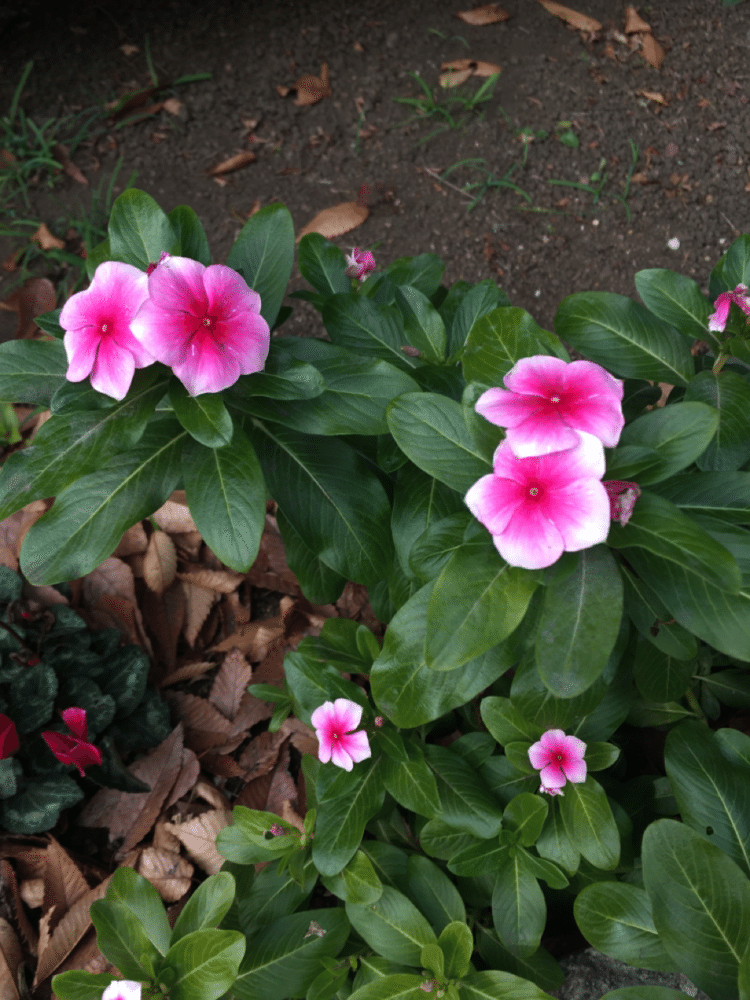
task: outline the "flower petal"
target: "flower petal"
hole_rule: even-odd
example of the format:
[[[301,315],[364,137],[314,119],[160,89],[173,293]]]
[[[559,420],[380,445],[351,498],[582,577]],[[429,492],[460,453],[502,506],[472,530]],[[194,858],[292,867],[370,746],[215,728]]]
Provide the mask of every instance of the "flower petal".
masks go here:
[[[354,762],[360,762],[365,759],[371,757],[371,750],[367,733],[363,730],[345,735],[341,741],[342,747]]]
[[[568,484],[564,490],[550,492],[549,503],[554,506],[554,523],[562,538],[565,550],[571,552],[589,548],[605,541],[608,535],[611,521],[609,499],[602,483],[592,477]]]
[[[211,315],[228,320],[249,313],[259,315],[261,303],[260,295],[249,287],[242,276],[236,271],[226,265],[212,265],[206,268],[202,278],[207,300],[207,312]]]
[[[562,764],[562,769],[567,779],[573,783],[581,783],[586,780],[587,772],[587,766],[585,760],[574,758]]]
[[[69,364],[66,375],[67,381],[78,382],[89,376],[96,361],[97,353],[101,338],[100,333],[92,326],[72,330],[68,330],[65,334],[63,340]]]
[[[499,553],[510,565],[528,569],[546,568],[558,560],[564,550],[563,539],[555,524],[547,518],[537,505],[523,504],[515,513],[502,533],[493,536],[493,541]]]
[[[549,399],[553,396],[560,394],[564,386],[565,372],[569,364],[561,359],[545,355],[537,355],[520,359],[505,377],[504,382],[507,388],[516,393],[524,393],[539,395]]]
[[[185,359],[191,337],[202,328],[200,320],[188,312],[177,312],[164,310],[152,300],[146,300],[130,323],[130,329],[134,337],[155,359],[168,366],[176,365]]]
[[[548,789],[553,788],[559,788],[564,786],[566,782],[566,778],[559,764],[550,764],[543,769],[540,774],[540,778],[543,786]]]
[[[344,748],[338,741],[334,741],[333,744],[331,760],[336,765],[348,771],[353,770],[353,761],[351,757]]]
[[[564,752],[566,735],[563,729],[549,729],[540,738],[540,742],[551,754]]]
[[[465,502],[474,516],[494,535],[504,531],[515,512],[524,501],[523,487],[519,483],[490,474],[481,478],[470,488],[465,497]]]
[[[191,259],[177,256],[171,256],[161,261],[148,278],[150,298],[163,310],[174,312],[187,312],[193,316],[202,318],[207,314],[208,298],[204,284],[205,266]]]
[[[91,374],[91,384],[97,391],[121,401],[126,396],[131,384],[135,368],[135,360],[132,353],[119,347],[115,341],[105,337],[101,340],[94,365]]]
[[[172,366],[173,372],[183,383],[192,397],[207,393],[217,393],[234,384],[240,376],[240,369],[237,360],[208,337],[194,337],[184,358],[181,362]]]
[[[574,448],[578,444],[579,436],[563,419],[561,415],[555,407],[539,408],[528,416],[526,420],[516,426],[507,430],[506,439],[515,455],[520,458],[541,456]],[[526,397],[534,400],[539,397]]]
[[[531,765],[536,769],[540,770],[548,764],[550,759],[550,751],[541,740],[529,747],[528,754]]]
[[[708,317],[708,329],[713,332],[723,332],[727,322],[731,305],[731,294],[728,292],[723,292],[717,298],[714,304],[716,310]]]
[[[363,711],[362,706],[348,699],[342,698],[338,698],[334,702],[336,725],[343,734],[355,730],[360,723]]]
[[[481,395],[475,405],[475,411],[492,423],[502,427],[510,428],[516,426],[545,406],[546,400],[539,395],[520,394],[500,388],[490,388]]]
[[[86,711],[78,707],[71,707],[62,711],[62,719],[74,735],[80,739],[87,740],[87,728]]]

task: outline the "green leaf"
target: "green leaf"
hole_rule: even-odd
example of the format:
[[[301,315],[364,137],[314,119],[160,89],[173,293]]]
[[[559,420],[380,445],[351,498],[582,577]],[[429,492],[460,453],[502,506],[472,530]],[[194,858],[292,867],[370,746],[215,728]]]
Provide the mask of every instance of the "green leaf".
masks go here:
[[[320,560],[305,543],[300,535],[283,514],[279,507],[276,514],[277,523],[285,546],[287,562],[290,570],[296,577],[305,596],[311,603],[322,605],[335,602],[341,595],[346,583],[346,578],[337,573]]]
[[[408,343],[419,350],[420,355],[433,362],[439,363],[444,361],[446,357],[447,339],[445,325],[440,315],[427,297],[417,289],[407,284],[396,289],[396,303],[404,318],[404,328]]]
[[[719,417],[716,433],[703,454],[695,459],[700,470],[721,472],[734,471],[750,459],[750,386],[744,378],[735,372],[725,369],[717,375],[710,371],[699,372],[691,382],[685,393],[685,400],[703,402],[716,409]]]
[[[139,918],[123,904],[101,899],[93,902],[90,907],[90,916],[97,933],[97,945],[102,953],[128,980],[151,980],[153,971],[157,964],[161,962],[161,955],[149,938]]]
[[[621,570],[625,587],[625,607],[628,615],[642,636],[643,636],[665,655],[684,660],[692,660],[698,653],[698,644],[694,635],[672,620],[672,614],[643,580],[637,577],[621,565]]]
[[[379,653],[379,646],[377,640],[369,628],[352,620],[344,618],[328,618],[324,623],[319,636],[306,636],[298,645],[297,652],[304,654],[306,658],[314,660],[321,664],[333,665],[343,672],[358,673],[368,673],[372,663]]]
[[[181,256],[192,258],[207,266],[211,265],[211,254],[207,238],[201,222],[193,209],[185,205],[176,206],[167,216],[176,234],[179,245],[179,252]]]
[[[523,849],[518,849],[518,855],[522,865],[530,875],[538,879],[543,879],[552,889],[562,889],[568,887],[569,881],[557,864],[549,860],[538,857]]]
[[[11,798],[0,802],[0,823],[4,829],[16,834],[38,834],[54,828],[58,821],[61,810],[73,805],[82,800],[85,794],[74,779],[64,774],[56,773],[53,777],[45,778],[35,777],[33,782]]]
[[[473,440],[486,460],[492,463],[495,451],[505,435],[504,429],[492,423],[475,411],[475,407],[478,400],[485,391],[485,387],[477,383],[469,383],[464,390],[461,401],[464,419],[466,425]]]
[[[390,960],[418,967],[421,963],[421,952],[425,945],[436,943],[437,939],[427,920],[406,897],[395,889],[386,886],[379,900],[370,907],[346,903],[346,914],[355,930],[374,951]]]
[[[404,394],[390,404],[387,411],[388,426],[400,448],[420,469],[460,493],[464,493],[482,476],[491,472],[490,467],[473,441],[464,421],[461,406],[445,396],[421,392]]]
[[[0,399],[11,402],[48,406],[55,393],[66,381],[67,358],[63,344],[57,341],[11,340],[0,344]]]
[[[359,848],[366,823],[376,814],[383,804],[385,791],[377,761],[368,760],[361,763],[351,772],[344,771],[335,777],[323,796],[319,776],[318,783],[318,812],[313,851],[313,860],[321,875],[334,876],[344,868]]]
[[[454,552],[434,584],[427,611],[427,633],[425,653],[428,666],[435,671],[453,670],[507,639],[523,619],[538,581],[527,571],[509,565],[499,555],[488,534],[480,529],[481,533],[466,541]]]
[[[714,735],[706,726],[695,721],[685,721],[668,734],[665,750],[665,765],[682,820],[691,827],[702,837],[722,849],[746,874],[750,874],[750,788],[746,766],[731,764],[721,753]]]
[[[540,835],[548,814],[548,803],[538,795],[527,793],[520,793],[509,803],[503,814],[503,827],[517,834],[519,843],[526,847],[532,846]]]
[[[137,189],[128,189],[121,194],[113,204],[108,226],[111,259],[127,263],[145,271],[150,263],[159,261],[162,252],[174,253],[177,242],[177,237],[169,219],[150,195]]]
[[[436,933],[442,933],[446,927],[456,922],[465,925],[466,913],[462,897],[453,883],[443,871],[432,861],[420,854],[411,854],[407,862],[406,894],[429,921]]]
[[[473,842],[463,846],[448,858],[448,867],[451,872],[460,877],[478,877],[498,870],[508,859],[509,850],[508,845],[501,839],[494,837],[477,842]]]
[[[649,897],[645,890],[633,885],[622,883],[603,882],[587,885],[575,899],[574,913],[577,924],[590,944],[599,951],[632,966],[663,972],[675,972],[679,970],[665,950],[654,925]]]
[[[391,528],[398,559],[405,573],[412,573],[411,558],[412,549],[419,539],[429,538],[438,531],[438,526],[442,519],[460,512],[466,525],[471,517],[460,497],[453,491],[409,462],[398,470],[394,492]]]
[[[20,676],[14,680],[10,687],[10,695],[12,714],[18,733],[25,735],[29,733],[52,720],[55,700],[58,694],[58,679],[55,671],[50,665],[40,662],[26,668]]]
[[[383,783],[389,794],[402,806],[428,818],[436,817],[441,812],[441,804],[434,776],[430,770],[418,745],[410,742],[405,747],[408,757],[407,761],[396,761],[389,757],[384,758],[381,765]]]
[[[486,838],[497,836],[501,828],[502,812],[487,790],[479,776],[460,755],[447,748],[427,743],[424,748],[426,762],[434,773],[442,807],[441,814],[443,821],[477,837]]]
[[[516,668],[511,687],[511,700],[514,707],[531,723],[537,724],[543,730],[554,728],[569,730],[574,728],[591,712],[602,699],[607,688],[607,683],[602,675],[582,695],[569,699],[562,699],[553,695],[543,682],[537,669],[534,651],[529,650]],[[618,655],[617,644],[609,659]],[[522,627],[526,630],[526,623]]]
[[[739,990],[739,1000],[748,1000],[750,997],[750,948],[748,948],[745,953],[740,963],[738,980]]]
[[[298,264],[301,275],[323,296],[350,292],[350,279],[345,275],[346,261],[341,250],[320,234],[312,232],[303,236],[298,245]]]
[[[99,264],[112,259],[111,254],[110,241],[108,237],[88,252],[85,262],[87,278],[91,281]]]
[[[318,874],[311,859],[304,866],[303,887],[294,881],[287,872],[279,874],[275,864],[266,866],[255,878],[249,891],[237,896],[238,909],[240,928],[249,938],[253,938],[279,918],[290,915],[302,905],[312,892],[318,878]]]
[[[349,1000],[418,1000],[422,993],[420,986],[424,978],[413,974],[401,973],[386,975],[365,984],[350,994]]]
[[[193,892],[179,915],[172,931],[171,941],[172,945],[189,934],[211,928],[217,928],[232,905],[235,894],[235,880],[229,872],[219,872],[209,877]]]
[[[412,728],[438,718],[453,708],[468,702],[514,664],[514,655],[498,647],[452,671],[433,672],[425,663],[426,613],[433,584],[428,584],[416,593],[399,609],[386,630],[382,651],[373,664],[370,676],[372,695],[379,708],[397,727]]]
[[[739,708],[750,708],[750,676],[746,671],[735,669],[728,669],[700,677],[701,681],[719,700],[722,704]]]
[[[463,347],[476,324],[499,305],[509,303],[500,303],[503,294],[492,279],[487,279],[474,286],[470,286],[462,296],[457,308],[453,309],[449,301],[452,291],[462,284],[460,282],[453,286],[440,308],[440,313],[446,325],[448,354],[453,355]]]
[[[617,639],[623,607],[623,584],[617,565],[606,546],[599,545],[581,552],[576,569],[570,575],[549,585],[545,590],[535,649],[537,670],[544,683],[554,695],[560,698],[570,698],[581,694],[595,682],[604,669]]]
[[[641,640],[638,645],[635,660],[634,680],[641,696],[647,701],[656,702],[671,702],[680,699],[691,685],[691,679],[696,667],[693,660],[675,659],[645,640]]]
[[[642,306],[624,296],[603,292],[574,293],[561,302],[555,318],[555,329],[560,338],[571,345],[587,358],[600,364],[619,377],[640,378],[652,381],[662,381],[674,385],[686,385],[693,376],[694,367],[689,344],[675,332],[671,326],[658,319]]]
[[[169,397],[176,416],[182,425],[198,443],[208,448],[219,448],[228,444],[232,440],[233,426],[232,419],[224,404],[221,393],[207,393],[192,397],[179,380],[173,377],[169,386]]]
[[[496,1000],[501,997],[505,1000],[550,1000],[549,996],[533,983],[527,980],[503,971],[494,969],[485,971],[472,973],[462,979],[459,989],[461,1000]]]
[[[260,313],[270,327],[274,326],[291,275],[294,258],[294,228],[290,213],[286,207],[279,203],[274,203],[255,213],[244,225],[227,258],[227,265],[240,273],[250,287],[261,296]]]
[[[345,443],[337,440],[306,435],[278,427],[258,426],[253,439],[271,493],[286,517],[314,554],[331,569],[350,580],[370,586],[386,576],[393,553],[390,525],[390,507],[383,486],[355,452]]]
[[[236,428],[231,443],[222,447],[204,447],[192,438],[185,441],[182,451],[182,467],[188,504],[197,527],[209,547],[226,565],[239,572],[246,572],[256,559],[265,523],[266,490],[262,471],[252,445],[240,428]]]
[[[520,957],[527,957],[533,954],[539,946],[547,916],[545,900],[538,882],[523,865],[520,854],[516,853],[514,857],[508,857],[498,870],[492,898],[493,924],[501,942],[511,953]]]
[[[387,361],[404,371],[418,367],[417,360],[405,354],[401,348],[407,343],[401,314],[395,306],[378,306],[372,300],[355,292],[331,296],[324,305],[322,316],[324,324],[334,344],[348,349],[360,357],[373,357]]]
[[[53,976],[51,986],[58,1000],[100,1000],[103,993],[112,981],[112,975],[106,973],[94,974],[80,970],[73,970]]]
[[[310,339],[315,347],[305,345],[304,339],[284,337],[283,339],[272,339],[263,371],[241,376],[225,393],[225,399],[230,406],[239,405],[238,400],[246,401],[255,397],[264,397],[281,400],[302,400],[316,397],[325,389],[325,383],[321,374],[311,362],[315,360],[331,346],[326,342]]]
[[[750,472],[692,472],[674,478],[657,486],[655,491],[688,513],[702,513],[717,516],[734,523],[747,523],[750,519]]]
[[[734,290],[738,284],[750,285],[750,237],[743,235],[736,240],[713,269],[710,277],[709,294],[713,300],[722,292],[728,290]]]
[[[382,894],[383,886],[367,856],[361,851],[357,851],[353,857],[339,874],[322,878],[323,885],[331,892],[347,903],[358,904],[365,906],[376,902]]]
[[[581,860],[580,853],[572,843],[565,829],[560,811],[553,799],[544,828],[535,845],[537,852],[544,858],[563,868],[568,874],[572,875],[578,870]]]
[[[510,743],[522,741],[534,742],[538,740],[543,731],[540,725],[528,721],[509,699],[497,696],[489,696],[482,700],[480,708],[481,717],[488,730],[499,743],[504,746]]]
[[[619,445],[647,447],[656,451],[660,458],[659,464],[640,472],[637,480],[640,486],[646,486],[669,478],[689,465],[701,456],[711,444],[719,426],[719,412],[713,407],[694,400],[657,408],[639,417],[624,428]]]
[[[462,367],[466,382],[477,382],[485,386],[502,386],[504,377],[521,358],[542,354],[569,360],[567,353],[556,336],[540,327],[526,311],[517,307],[500,306],[478,320],[471,330],[462,355]]]
[[[692,342],[696,339],[709,342],[715,350],[720,346],[716,334],[708,329],[708,318],[712,310],[709,302],[701,292],[698,283],[686,276],[667,269],[654,268],[637,272],[634,278],[637,291],[647,308],[660,319],[678,330]]]
[[[492,970],[508,972],[535,983],[540,989],[557,990],[562,986],[565,978],[563,971],[551,955],[541,946],[529,959],[513,956],[500,942],[492,929],[477,925],[478,951],[484,961]]]
[[[750,937],[750,882],[736,865],[716,846],[707,842],[684,824],[664,819],[650,824],[643,838],[643,874],[645,886],[651,901],[654,924],[664,947],[677,967],[714,1000],[736,1000],[739,965]]]
[[[585,756],[588,771],[597,771],[606,769],[613,765],[619,758],[621,752],[618,746],[605,742],[591,742],[587,744]]]
[[[445,960],[445,973],[450,978],[461,978],[469,972],[471,958],[474,948],[473,935],[464,920],[450,922],[441,931],[438,944],[442,950]]]
[[[50,584],[85,576],[111,554],[127,528],[155,511],[169,498],[179,479],[179,455],[186,433],[171,419],[153,422],[137,446],[129,451],[113,456],[98,472],[82,477],[61,493],[50,511],[32,526],[25,540],[21,557],[22,569],[28,579],[38,584]]]
[[[601,786],[590,775],[583,784],[566,783],[564,794],[560,802],[560,809],[566,831],[573,845],[591,864],[606,871],[612,871],[617,867],[620,857],[620,838],[606,794]]]
[[[161,955],[166,955],[169,949],[172,933],[164,906],[158,893],[151,883],[130,868],[121,865],[113,874],[106,891],[106,900],[108,904],[118,904],[130,912],[139,922],[149,940]]]
[[[411,285],[428,297],[432,297],[438,288],[445,268],[445,263],[439,256],[429,253],[424,253],[415,257],[402,257],[395,260],[387,267],[386,273],[390,279],[396,286]]]
[[[421,964],[424,968],[433,973],[439,981],[443,981],[445,977],[445,959],[442,951],[438,944],[428,944],[423,947],[421,955]]]

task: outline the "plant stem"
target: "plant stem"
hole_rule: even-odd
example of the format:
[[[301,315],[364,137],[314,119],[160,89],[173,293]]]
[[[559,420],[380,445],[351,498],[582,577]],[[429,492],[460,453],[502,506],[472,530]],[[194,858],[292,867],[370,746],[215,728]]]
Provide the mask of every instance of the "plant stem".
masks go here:
[[[685,698],[688,704],[698,719],[700,721],[707,725],[708,725],[708,721],[700,705],[692,688],[688,688],[685,695]]]

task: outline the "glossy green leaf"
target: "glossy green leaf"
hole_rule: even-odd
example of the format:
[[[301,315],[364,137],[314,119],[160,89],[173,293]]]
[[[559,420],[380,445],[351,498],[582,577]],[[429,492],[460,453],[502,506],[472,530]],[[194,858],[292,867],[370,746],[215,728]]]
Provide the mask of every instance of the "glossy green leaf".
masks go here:
[[[298,265],[301,274],[318,292],[325,296],[340,293],[347,293],[350,289],[350,279],[345,275],[346,261],[342,251],[319,233],[311,232],[302,237],[298,246]]]
[[[333,343],[352,351],[355,355],[383,359],[403,370],[409,370],[418,367],[418,361],[401,350],[407,343],[401,312],[394,306],[378,306],[368,298],[354,292],[335,295],[328,299],[323,309],[323,321]]]
[[[738,867],[716,846],[709,843],[685,824],[663,819],[650,824],[644,835],[642,850],[644,883],[651,901],[654,924],[664,947],[680,971],[714,1000],[736,1000],[739,965],[750,937],[750,882]]]
[[[285,337],[271,340],[269,352],[263,371],[241,377],[224,394],[226,402],[231,406],[239,399],[244,401],[258,397],[282,400],[302,400],[316,397],[325,389],[325,383],[321,374],[311,362],[315,360],[329,348],[330,344],[309,337],[306,344],[304,338]]]
[[[502,812],[486,789],[477,772],[469,766],[463,758],[448,748],[426,743],[425,748],[425,759],[435,776],[442,809],[441,817],[444,821],[478,837],[490,838],[499,834],[502,821]]]
[[[419,1000],[422,993],[420,985],[424,980],[422,976],[405,973],[395,973],[380,977],[363,985],[350,994],[349,1000]]]
[[[227,265],[240,273],[250,288],[257,292],[261,299],[260,312],[270,327],[274,326],[291,275],[294,257],[294,228],[290,213],[286,207],[278,202],[261,209],[249,218],[243,227],[227,258]]]
[[[642,636],[650,642],[666,656],[684,660],[692,660],[698,653],[698,644],[694,635],[673,620],[671,613],[652,589],[642,580],[626,568],[621,566],[621,572],[624,580],[625,608],[628,615]]]
[[[278,508],[276,516],[277,522],[285,547],[287,562],[291,571],[295,576],[305,596],[311,603],[321,605],[335,602],[341,595],[346,583],[346,578],[333,570],[320,560],[304,541],[302,537]]]
[[[420,854],[411,854],[408,859],[405,892],[431,924],[436,933],[442,933],[446,927],[456,922],[465,925],[466,913],[462,897],[453,883],[443,871],[432,861]]]
[[[465,423],[474,442],[485,459],[491,463],[495,452],[505,434],[504,429],[492,423],[483,416],[476,412],[476,403],[486,390],[481,384],[472,382],[467,385],[463,393],[461,401],[464,419]]]
[[[489,696],[482,700],[480,708],[481,717],[488,730],[499,743],[504,746],[509,743],[521,741],[536,742],[544,731],[540,725],[530,722],[514,706],[509,699],[496,696]]]
[[[697,396],[690,401],[657,408],[639,417],[624,428],[620,440],[621,446],[637,446],[651,448],[658,453],[661,460],[658,465],[641,471],[637,480],[641,487],[669,478],[698,459],[711,444],[719,426],[719,412],[713,407],[697,400]]]
[[[396,303],[404,318],[404,329],[408,343],[419,350],[421,356],[433,362],[439,363],[444,361],[446,357],[447,339],[445,325],[440,315],[427,297],[414,286],[404,285],[397,288],[396,295]]]
[[[550,355],[569,360],[567,353],[557,337],[540,327],[526,310],[515,307],[500,306],[477,321],[471,330],[462,355],[462,368],[467,382],[477,382],[485,386],[502,386],[504,377],[519,359],[540,354]]]
[[[748,523],[750,519],[750,472],[694,472],[675,477],[667,482],[658,484],[654,491],[670,501],[687,513],[702,513],[719,517],[734,523]]]
[[[438,530],[438,524],[445,518],[458,513],[462,514],[466,525],[471,517],[458,494],[411,463],[407,463],[398,470],[394,492],[391,526],[397,557],[405,573],[412,573],[411,552],[418,540],[432,537]]]
[[[507,297],[505,303],[500,300],[505,296],[490,278],[475,285],[468,287],[462,295],[456,308],[449,301],[453,290],[460,286],[460,282],[453,286],[439,310],[446,324],[448,341],[448,354],[452,355],[463,347],[477,322],[500,305],[508,305]]]
[[[66,382],[67,358],[63,344],[57,341],[11,340],[0,344],[0,399],[10,402],[48,405],[55,393]]]
[[[232,875],[227,872],[219,872],[209,877],[193,892],[179,915],[172,931],[171,943],[174,944],[183,937],[193,932],[218,927],[232,904],[235,893],[235,881]]]
[[[667,269],[653,268],[637,272],[634,278],[637,291],[647,308],[656,316],[678,330],[692,342],[696,339],[708,342],[716,349],[719,345],[717,335],[708,329],[708,317],[713,310],[697,283],[686,276]]]
[[[90,916],[97,933],[97,944],[103,955],[127,978],[133,980],[150,980],[157,963],[161,963],[161,955],[150,939],[140,919],[122,903],[114,903],[104,899],[93,901],[90,907]]]
[[[195,931],[181,938],[170,948],[157,981],[169,970],[177,975],[169,989],[170,1000],[218,1000],[236,980],[238,970],[246,948],[246,936],[236,931],[211,929]]]
[[[541,989],[551,991],[559,989],[563,984],[565,977],[561,968],[545,948],[541,947],[529,958],[519,958],[511,954],[499,941],[492,928],[476,925],[478,951],[484,961],[492,970],[508,972],[523,979],[529,980]]]
[[[192,397],[178,379],[172,378],[169,387],[169,396],[174,412],[182,425],[198,443],[208,448],[219,448],[228,444],[232,440],[233,426],[232,419],[224,404],[221,393],[207,393]]]
[[[369,761],[362,762],[351,772],[343,771],[326,790],[325,797],[321,796],[320,777],[318,781],[318,813],[313,850],[313,859],[318,870],[323,875],[334,876],[344,868],[359,848],[365,825],[382,807],[385,791],[377,762]]]
[[[390,279],[396,286],[405,285],[411,285],[430,298],[437,290],[446,265],[438,255],[430,253],[424,253],[414,257],[402,257],[395,260],[387,267],[386,273]]]
[[[136,189],[128,189],[121,194],[113,204],[108,226],[110,258],[136,266],[140,271],[145,271],[150,263],[158,262],[162,252],[173,253],[177,244],[177,236],[167,216],[149,194]]]
[[[441,804],[434,776],[427,764],[419,746],[408,742],[406,746],[408,757],[406,762],[398,762],[389,757],[382,759],[382,779],[388,793],[402,806],[428,818],[436,817],[441,812]]]
[[[602,676],[580,695],[569,699],[557,698],[544,684],[537,669],[534,651],[530,650],[516,667],[511,687],[511,703],[531,723],[535,723],[543,730],[554,728],[569,730],[579,724],[596,706],[601,700],[606,690],[607,684]],[[616,655],[616,650],[609,657]]]
[[[61,811],[81,801],[85,794],[76,781],[67,775],[57,773],[52,778],[38,778],[10,798],[0,801],[0,822],[4,829],[19,834],[37,834],[46,832],[57,825]]]
[[[527,980],[503,971],[494,969],[489,971],[474,972],[463,978],[459,989],[461,1000],[496,1000],[501,997],[505,1000],[550,1000],[549,996],[533,983]]]
[[[522,792],[510,801],[503,814],[503,827],[517,834],[519,843],[526,847],[533,845],[540,835],[548,813],[548,804],[546,800],[537,795]]]
[[[509,849],[508,845],[496,837],[470,843],[461,847],[448,858],[448,868],[454,874],[460,877],[473,877],[485,875],[489,872],[494,872],[504,865],[508,859]]]
[[[383,886],[367,856],[361,851],[357,851],[353,857],[339,874],[322,878],[323,885],[331,892],[347,903],[366,905],[376,902],[382,893]]]
[[[445,957],[445,973],[450,978],[461,978],[469,972],[471,958],[474,947],[473,936],[467,924],[463,920],[449,923],[441,931],[438,943]]]
[[[723,704],[739,708],[750,708],[750,675],[746,670],[736,669],[728,669],[700,677],[702,681],[719,700]]]
[[[237,895],[237,907],[239,918],[239,928],[249,937],[254,938],[257,933],[265,929],[277,919],[291,914],[297,910],[311,894],[317,882],[318,875],[311,858],[304,867],[302,885],[294,881],[286,870],[279,875],[277,864],[271,864],[258,873],[248,891]]]
[[[698,401],[709,405],[717,411],[719,418],[716,433],[703,454],[696,458],[697,466],[704,471],[728,472],[738,470],[750,457],[750,384],[736,372],[725,369],[717,375],[710,371],[699,372],[691,382],[684,397],[686,401]]]
[[[635,660],[634,680],[641,696],[647,701],[656,702],[669,702],[679,700],[691,685],[691,679],[695,669],[695,663],[691,660],[677,659],[668,655],[646,640],[641,640],[638,645]]]
[[[587,745],[585,756],[588,771],[597,771],[606,769],[614,764],[618,759],[621,752],[619,748],[610,743],[604,742],[592,742]]]
[[[419,967],[421,963],[421,952],[425,945],[436,943],[437,939],[427,920],[403,894],[386,885],[379,900],[370,906],[346,904],[346,914],[355,930],[373,950],[389,960]]]
[[[580,853],[571,841],[566,831],[560,810],[554,799],[550,807],[549,813],[542,832],[536,842],[535,847],[541,857],[555,863],[571,875],[577,871],[581,860]]]
[[[192,258],[207,266],[211,265],[211,254],[207,238],[201,222],[193,209],[185,205],[179,205],[168,214],[169,221],[175,233],[180,247],[179,252],[181,256]]]
[[[492,899],[493,924],[501,942],[511,953],[520,957],[527,957],[533,954],[539,946],[547,915],[545,900],[537,880],[525,868],[518,853],[504,862],[497,873]]]
[[[81,970],[73,970],[53,976],[51,984],[55,994],[59,1000],[99,1000],[112,981],[112,976],[106,973],[94,974]]]
[[[132,869],[121,865],[114,873],[107,887],[106,896],[107,903],[119,904],[137,918],[149,939],[161,955],[166,955],[170,947],[172,933],[164,906],[158,893],[152,884]]]
[[[555,318],[555,331],[561,339],[570,344],[588,359],[600,364],[618,377],[641,378],[652,381],[662,381],[674,385],[685,385],[695,372],[689,344],[668,325],[628,297],[605,292],[585,292],[572,294],[561,302]]]
[[[620,858],[620,838],[606,794],[601,786],[590,775],[583,784],[566,783],[563,796],[560,800],[560,810],[567,834],[575,848],[593,865],[606,871],[610,871],[616,868]]]
[[[738,284],[750,285],[750,237],[743,235],[737,238],[711,272],[709,288],[710,297],[714,299],[723,291],[735,289]]]
[[[518,857],[520,858],[522,867],[531,875],[546,882],[552,889],[562,889],[567,887],[570,882],[558,865],[549,860],[539,857],[524,849],[518,849]]]

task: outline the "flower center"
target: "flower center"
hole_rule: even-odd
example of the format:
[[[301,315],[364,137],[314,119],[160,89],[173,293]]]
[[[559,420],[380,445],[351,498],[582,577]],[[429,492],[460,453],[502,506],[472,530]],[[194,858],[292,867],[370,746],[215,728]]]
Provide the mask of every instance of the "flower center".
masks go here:
[[[540,490],[536,487],[531,487],[529,491],[530,496],[535,497],[538,495],[539,491]]]
[[[210,328],[212,324],[212,321],[210,317],[204,317],[202,321],[203,325],[207,328]]]
[[[101,330],[102,334],[106,334],[108,330],[108,325],[105,321],[105,323],[102,323]]]
[[[554,755],[555,759],[558,763],[562,763],[563,759],[563,754],[561,753],[557,753]]]
[[[340,739],[340,735],[338,731],[333,731],[331,734],[331,739],[334,740],[338,741]]]
[[[559,403],[560,401],[560,397],[558,396],[555,396],[551,397],[551,402],[555,404]]]

